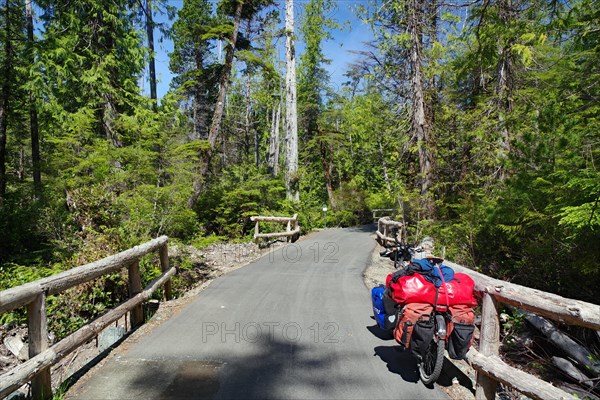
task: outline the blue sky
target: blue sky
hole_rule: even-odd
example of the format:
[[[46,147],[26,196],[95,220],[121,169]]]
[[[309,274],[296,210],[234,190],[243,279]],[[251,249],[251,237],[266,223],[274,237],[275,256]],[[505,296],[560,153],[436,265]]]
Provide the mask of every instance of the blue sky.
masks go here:
[[[349,64],[357,57],[348,51],[353,50],[363,50],[365,41],[372,39],[372,34],[368,26],[357,19],[352,10],[359,5],[367,5],[366,0],[336,0],[337,10],[329,16],[345,28],[332,32],[333,40],[324,43],[324,52],[327,58],[332,61],[328,68],[331,75],[331,81],[334,86],[339,86],[346,80],[343,76]],[[169,70],[169,54],[172,50],[172,41],[164,39],[160,44],[158,40],[160,34],[156,30],[155,37],[156,64],[158,85],[157,90],[159,99],[168,91],[172,76]],[[302,9],[307,1],[295,0],[295,6],[296,34],[299,35],[298,26]],[[283,21],[285,16],[285,0],[277,0],[277,6]],[[303,46],[299,39],[296,44],[297,54],[297,63],[303,50]],[[170,4],[180,8],[183,4],[183,0],[171,0]],[[280,52],[281,57],[285,57],[285,41],[281,40],[279,44],[283,47]],[[149,93],[147,70],[144,76],[145,91]],[[164,23],[164,18],[156,14],[155,19]]]

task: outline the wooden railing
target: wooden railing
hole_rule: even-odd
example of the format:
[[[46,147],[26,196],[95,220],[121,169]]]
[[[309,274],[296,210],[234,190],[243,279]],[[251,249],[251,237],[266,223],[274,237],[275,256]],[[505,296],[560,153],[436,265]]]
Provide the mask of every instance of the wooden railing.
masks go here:
[[[402,241],[401,235],[403,224],[399,222],[391,220],[389,216],[385,216],[378,219],[378,228],[376,232],[377,236],[377,242],[383,246],[387,244],[387,242],[395,242],[395,236],[389,236],[393,227],[398,229],[397,235],[398,233],[397,240]]]
[[[496,396],[497,384],[501,383],[520,392],[533,399],[576,399],[572,395],[534,376],[507,364],[499,357],[500,335],[499,304],[506,304],[541,315],[550,319],[568,324],[600,330],[600,306],[591,303],[565,298],[560,296],[492,278],[449,261],[443,262],[458,272],[466,273],[475,281],[475,289],[482,297],[481,311],[482,315],[480,332],[479,351],[471,347],[467,356],[472,366],[477,372],[476,399],[494,400]]]
[[[392,208],[388,208],[386,209],[371,209],[372,213],[373,219],[374,222],[378,221],[382,217],[391,215],[396,212],[396,210]]]
[[[294,242],[298,237],[300,233],[300,227],[298,223],[298,215],[296,214],[292,217],[255,216],[251,217],[251,221],[255,223],[255,227],[254,240],[256,241],[260,238],[267,238],[286,237],[288,241]],[[286,224],[286,232],[260,233],[259,228],[259,222],[273,222],[282,223]]]
[[[164,298],[171,299],[171,286],[170,279],[176,272],[175,268],[169,268],[167,237],[163,236],[146,243],[95,262],[74,268],[55,275],[0,292],[0,314],[27,305],[28,336],[29,340],[29,360],[0,376],[0,399],[31,380],[33,399],[46,399],[52,397],[50,367],[83,344],[98,335],[103,329],[129,312],[132,328],[143,323],[143,302],[149,299],[155,290],[164,285]],[[128,267],[128,284],[130,299],[48,348],[48,339],[46,305],[47,296],[59,293],[77,285],[87,282],[106,274],[118,271]],[[142,291],[139,264],[139,258],[158,249],[162,274],[151,282]]]
[[[580,326],[600,330],[600,306],[594,304],[567,298],[489,277],[456,264],[446,261],[445,263],[460,272],[468,273],[475,282],[475,290],[482,295],[482,311],[479,351],[471,349],[468,355],[471,364],[477,370],[476,399],[494,399],[498,381],[534,399],[575,399],[571,394],[529,374],[506,364],[499,358],[500,338],[499,304],[506,304],[541,315],[549,319],[562,322],[571,325]]]

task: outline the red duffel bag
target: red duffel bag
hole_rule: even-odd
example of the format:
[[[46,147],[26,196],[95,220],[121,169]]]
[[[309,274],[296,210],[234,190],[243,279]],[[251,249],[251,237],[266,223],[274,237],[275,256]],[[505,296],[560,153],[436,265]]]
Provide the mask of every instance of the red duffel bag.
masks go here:
[[[391,281],[391,273],[386,280],[386,285],[390,288],[391,296],[395,302],[402,304],[413,303],[425,303],[434,304],[436,291],[435,286],[419,273],[414,274],[401,277],[395,283]],[[440,286],[437,302],[438,305],[453,305],[462,304],[472,306],[478,305],[473,295],[474,286],[474,282],[468,275],[461,273],[455,273],[453,280]]]
[[[469,275],[462,273],[455,273],[454,279],[446,284],[446,290],[444,290],[443,284],[440,288],[438,300],[438,303],[450,306],[459,305],[477,306],[477,302],[474,296],[474,282]],[[448,300],[446,303],[445,294],[447,290]]]

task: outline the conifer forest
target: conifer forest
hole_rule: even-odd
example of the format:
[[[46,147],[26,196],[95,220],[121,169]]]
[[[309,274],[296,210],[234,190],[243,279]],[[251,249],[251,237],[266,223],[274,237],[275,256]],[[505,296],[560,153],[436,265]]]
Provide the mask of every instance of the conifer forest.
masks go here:
[[[368,25],[373,37],[364,42],[343,44],[352,52],[342,84],[332,82],[325,45],[339,32],[353,28],[336,13],[343,3],[332,0],[105,0],[83,1],[45,0],[0,0],[0,290],[106,257],[160,235],[168,235],[171,242],[199,246],[223,240],[250,241],[254,230],[250,215],[298,215],[303,232],[324,226],[323,206],[327,206],[326,227],[345,227],[372,223],[372,209],[394,208],[394,219],[405,222],[411,241],[430,235],[448,259],[497,278],[597,304],[600,284],[600,111],[600,2],[596,0],[476,0],[449,2],[434,0],[364,0],[352,7],[356,20]],[[173,46],[166,56],[173,77],[168,92],[157,95],[156,49],[167,39]],[[88,289],[110,298],[111,277]]]

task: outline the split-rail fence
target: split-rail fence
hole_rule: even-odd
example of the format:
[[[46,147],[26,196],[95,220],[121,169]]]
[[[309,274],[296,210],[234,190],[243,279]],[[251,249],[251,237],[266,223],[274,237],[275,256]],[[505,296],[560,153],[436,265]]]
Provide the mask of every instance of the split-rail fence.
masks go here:
[[[58,274],[0,292],[0,314],[11,311],[21,306],[27,306],[28,342],[29,360],[0,376],[0,398],[3,398],[26,383],[31,381],[32,398],[37,399],[45,399],[52,398],[50,368],[60,360],[96,336],[109,325],[129,312],[132,328],[143,323],[143,302],[149,299],[159,287],[164,286],[163,293],[166,300],[171,298],[171,285],[170,278],[177,272],[175,267],[169,268],[168,249],[168,237],[162,236],[148,242],[92,263],[77,267]],[[103,275],[119,271],[128,267],[128,279],[129,299],[100,317],[90,322],[52,346],[48,347],[48,338],[46,300],[47,296],[60,293],[70,288],[90,281]],[[140,258],[158,249],[162,274],[149,283],[146,287],[142,290],[139,263]]]
[[[261,238],[267,238],[286,237],[288,242],[290,241],[294,242],[300,235],[300,227],[298,221],[298,214],[294,214],[293,217],[261,216],[252,216],[250,221],[255,222],[255,227],[254,240],[257,241]],[[286,224],[286,232],[278,232],[260,233],[259,226],[259,222],[273,222]]]

